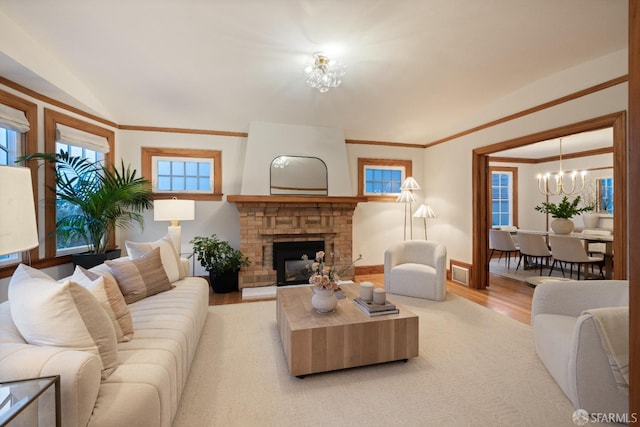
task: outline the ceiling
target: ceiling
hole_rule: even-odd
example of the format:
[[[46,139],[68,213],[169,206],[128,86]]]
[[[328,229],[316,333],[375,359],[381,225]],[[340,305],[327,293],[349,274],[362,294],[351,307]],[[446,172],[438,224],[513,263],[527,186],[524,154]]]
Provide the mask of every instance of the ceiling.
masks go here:
[[[6,52],[0,52],[0,76],[88,111],[100,111],[118,124],[248,132],[250,121],[261,121],[342,128],[347,138],[425,144],[462,130],[456,127],[493,102],[541,78],[627,47],[627,2],[607,0],[306,0],[0,0],[0,11],[56,59],[56,66],[89,92],[96,103],[79,100],[44,75],[34,73]],[[342,86],[323,94],[305,85],[302,69],[314,51],[325,51],[348,66]]]
[[[562,154],[566,154],[583,152],[608,147],[613,147],[613,128],[610,128],[574,134],[566,136],[562,138]],[[559,155],[560,145],[560,139],[556,138],[516,148],[493,153],[491,157],[503,157],[527,159],[536,159],[547,158]]]

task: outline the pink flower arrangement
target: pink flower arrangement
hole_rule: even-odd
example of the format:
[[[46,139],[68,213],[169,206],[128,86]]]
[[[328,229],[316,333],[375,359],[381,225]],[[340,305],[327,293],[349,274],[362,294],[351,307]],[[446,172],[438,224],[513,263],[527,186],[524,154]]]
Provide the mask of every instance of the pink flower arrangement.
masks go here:
[[[344,274],[344,272],[354,265],[358,260],[363,259],[361,255],[348,266],[338,271],[335,266],[326,266],[324,261],[325,255],[325,251],[316,251],[314,262],[307,264],[307,269],[312,273],[309,279],[309,283],[320,289],[327,289],[336,290],[339,286],[337,282],[340,280],[340,275]],[[308,255],[303,255],[302,259],[308,261]]]

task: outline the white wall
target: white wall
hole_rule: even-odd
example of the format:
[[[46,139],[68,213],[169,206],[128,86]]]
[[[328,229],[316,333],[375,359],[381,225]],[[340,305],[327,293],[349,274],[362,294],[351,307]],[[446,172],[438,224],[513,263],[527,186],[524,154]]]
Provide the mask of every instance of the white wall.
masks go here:
[[[423,179],[433,207],[441,220],[430,229],[430,235],[447,246],[449,257],[464,262],[472,262],[472,185],[471,166],[473,149],[573,123],[627,109],[628,87],[625,83],[522,117],[430,147],[424,153],[424,172],[433,178],[427,180]],[[529,97],[538,101],[555,99],[574,91],[627,74],[627,52],[623,51],[557,74],[523,89],[503,102],[497,102],[491,108],[491,115],[483,111],[484,118],[496,119],[518,112],[511,106],[533,107],[525,102]]]
[[[353,251],[354,257],[361,253],[364,259],[356,265],[361,266],[381,265],[384,261],[384,250],[392,244],[404,240],[404,219],[405,205],[401,203],[389,202],[367,202],[359,203],[354,213],[353,226]],[[412,173],[424,190],[424,172],[423,149],[354,144],[347,144],[348,159],[351,172],[352,194],[357,194],[357,166],[358,158],[374,158],[404,160],[412,160]],[[424,239],[424,223],[422,219],[413,219],[413,236],[415,240]],[[417,201],[411,205],[414,213],[420,204],[426,200],[431,203],[430,194],[422,190],[416,190],[415,194]],[[439,218],[428,220],[428,228],[439,222]]]
[[[328,179],[328,196],[352,196],[350,178],[343,129],[260,122],[251,122],[245,156],[244,172],[242,176],[241,192],[235,194],[252,195],[270,195],[270,170],[271,162],[279,155],[318,157],[327,165]]]
[[[222,150],[222,191],[224,195],[233,194],[240,194],[246,144],[246,138],[221,136],[139,131],[118,131],[116,159],[121,157],[139,171],[141,167],[141,147],[159,147]],[[240,248],[239,218],[234,203],[228,203],[223,197],[223,201],[195,201],[195,221],[181,221],[182,235],[182,252],[192,252],[192,247],[188,242],[196,236],[209,236],[214,233],[221,239],[228,240],[233,247]],[[144,231],[137,228],[121,230],[117,233],[117,243],[121,248],[125,247],[125,240],[140,241],[152,241],[163,237],[167,232],[168,222],[154,222],[152,210],[144,212],[145,222]],[[205,274],[207,273],[196,264],[196,274]]]
[[[546,197],[537,190],[537,175],[558,170],[558,161],[535,164],[509,163],[492,162],[491,166],[509,166],[518,168],[518,225],[520,229],[535,230],[545,230],[546,215],[534,210],[534,207],[546,201]],[[563,168],[568,171],[607,167],[611,167],[613,163],[613,153],[605,154],[574,159],[563,159]],[[590,171],[586,177],[585,192],[596,179],[613,176],[613,169]],[[604,228],[612,227],[612,219],[608,217],[600,221],[599,227]],[[573,218],[576,227],[583,227],[581,216]],[[549,202],[557,203],[563,198],[560,196],[549,196]],[[584,195],[580,194],[582,199],[584,200]],[[574,196],[568,198],[573,201]],[[595,186],[591,187],[595,192]],[[568,178],[564,179],[568,182]]]

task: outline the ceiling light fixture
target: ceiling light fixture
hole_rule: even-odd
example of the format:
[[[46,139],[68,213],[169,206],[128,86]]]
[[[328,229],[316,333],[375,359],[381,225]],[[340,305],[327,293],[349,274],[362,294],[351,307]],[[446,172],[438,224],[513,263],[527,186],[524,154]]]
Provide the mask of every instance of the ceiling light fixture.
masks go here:
[[[567,190],[564,184],[564,173],[562,165],[562,139],[559,139],[560,150],[559,159],[559,171],[555,174],[548,173],[544,175],[538,175],[537,178],[539,191],[543,194],[548,196],[555,195],[570,195],[582,192],[585,186],[585,179],[586,171],[583,171],[579,174],[577,170],[572,172],[570,176],[571,178],[571,188]],[[549,181],[551,177],[555,177],[555,190],[550,189]],[[576,179],[580,174],[581,181],[576,189]]]
[[[320,52],[316,52],[313,57],[313,61],[308,64],[304,70],[307,78],[306,81],[309,86],[318,89],[321,93],[325,93],[331,88],[338,87],[341,83],[341,79],[346,72],[346,67],[338,61],[331,59]]]

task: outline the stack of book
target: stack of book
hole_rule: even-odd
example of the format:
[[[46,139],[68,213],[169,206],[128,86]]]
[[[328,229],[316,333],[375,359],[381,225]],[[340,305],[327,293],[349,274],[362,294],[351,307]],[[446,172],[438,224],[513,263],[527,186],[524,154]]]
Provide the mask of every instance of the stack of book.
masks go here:
[[[391,314],[396,314],[400,312],[395,305],[388,301],[383,304],[377,304],[370,301],[366,301],[360,298],[355,298],[354,302],[358,308],[370,317]]]

